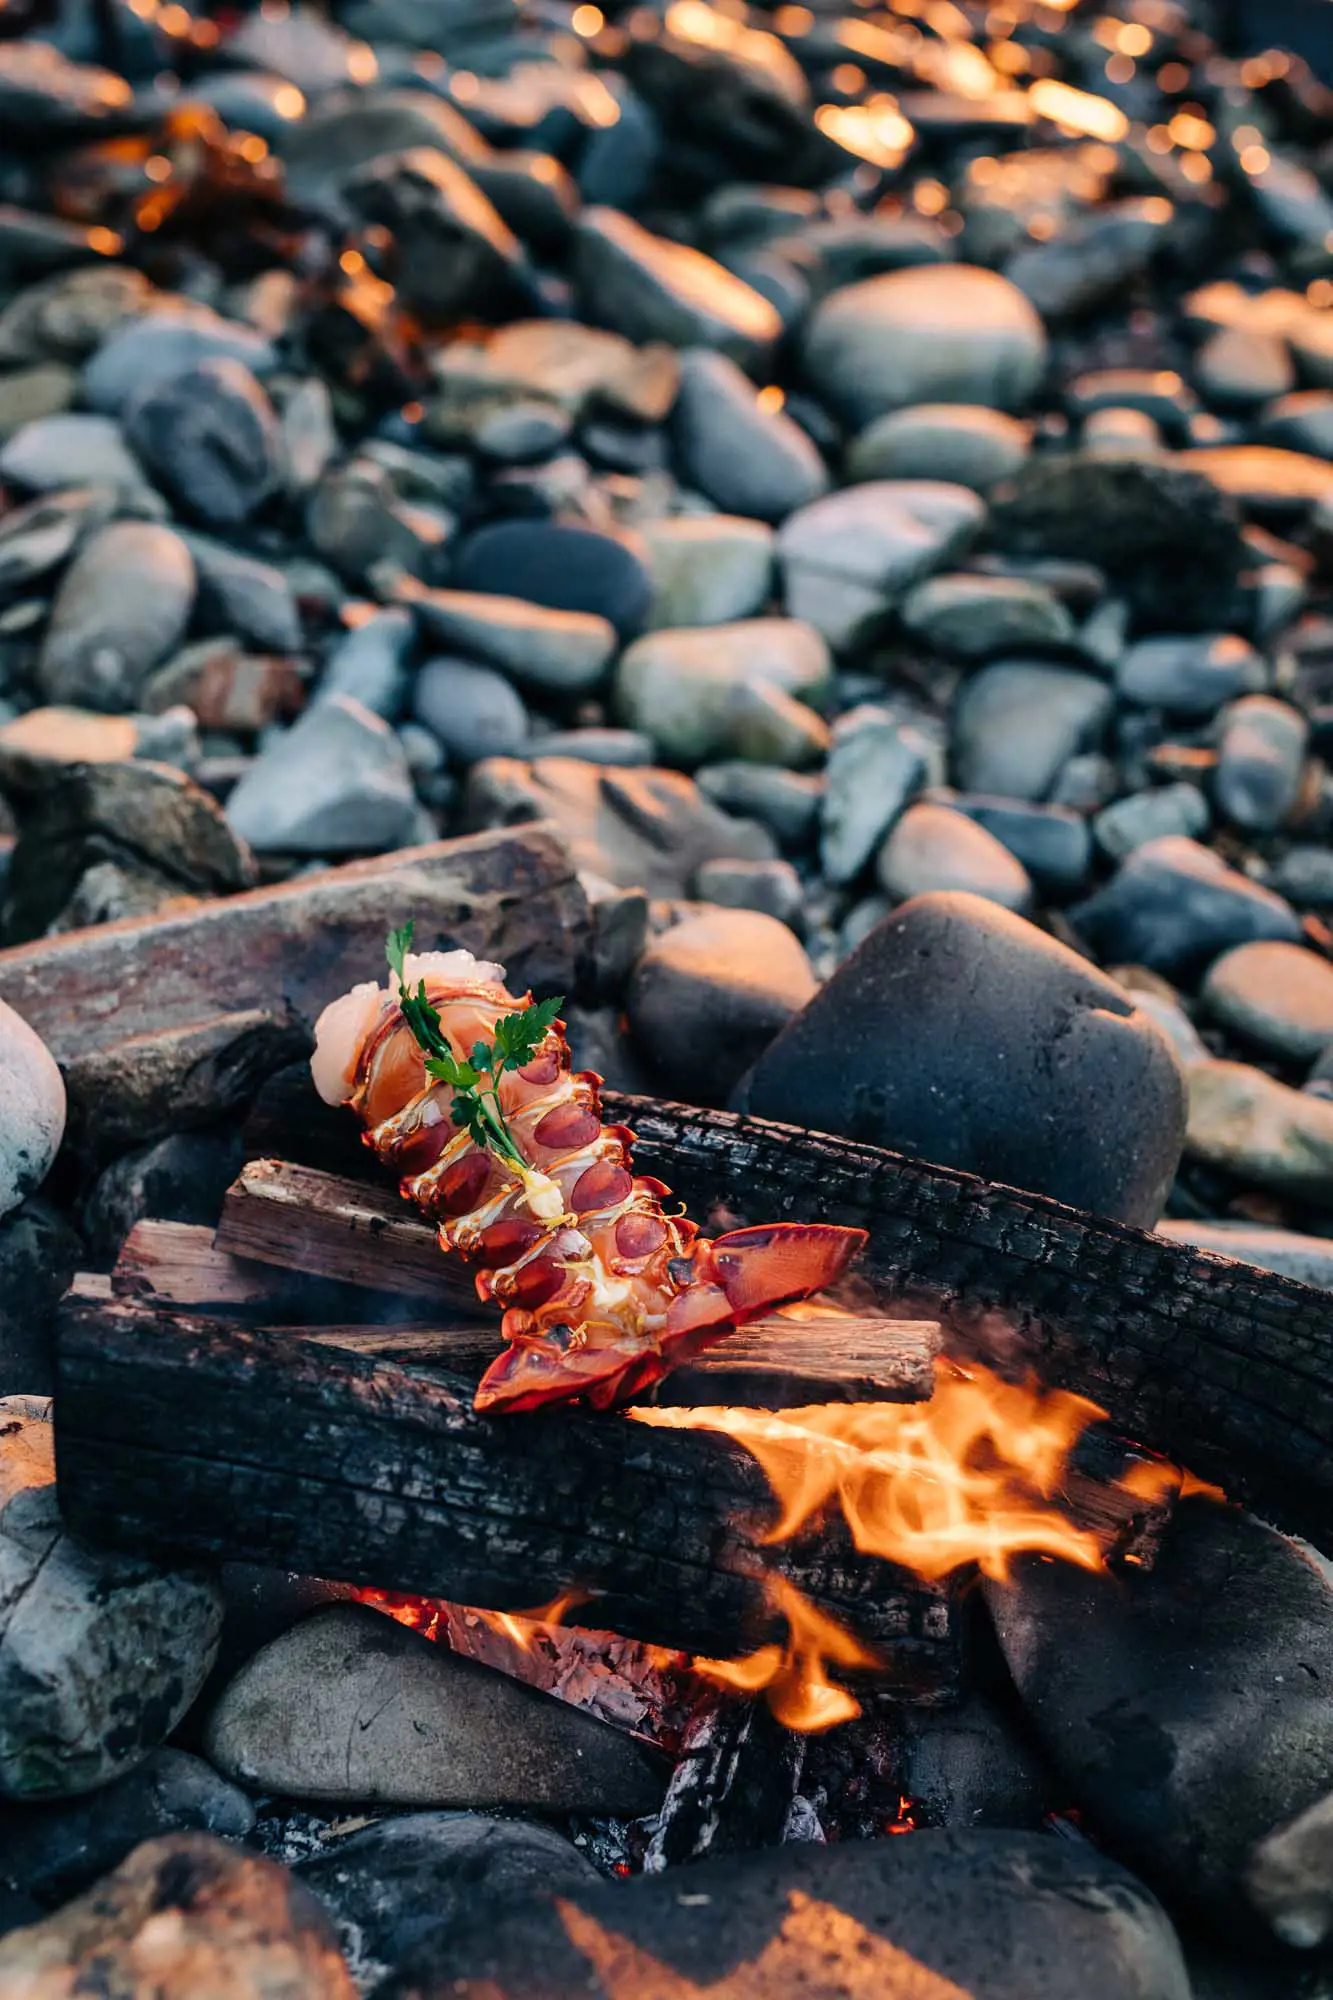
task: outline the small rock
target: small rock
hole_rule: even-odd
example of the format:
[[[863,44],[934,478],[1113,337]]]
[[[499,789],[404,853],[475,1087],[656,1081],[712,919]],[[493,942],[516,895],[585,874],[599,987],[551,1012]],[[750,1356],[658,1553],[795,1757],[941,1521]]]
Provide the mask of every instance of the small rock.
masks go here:
[[[828,690],[831,668],[827,647],[818,632],[798,619],[769,618],[716,627],[658,631],[639,639],[624,652],[616,672],[615,705],[622,722],[650,736],[663,755],[688,766],[719,756],[750,754],[738,739],[742,724],[736,700],[746,689],[769,688],[788,696],[819,699]],[[762,755],[755,749],[754,761],[784,762],[788,759]]]
[[[1316,1287],[1333,1290],[1333,1238],[1309,1235],[1286,1229],[1238,1221],[1205,1222],[1192,1220],[1167,1219],[1157,1224],[1157,1232],[1173,1241],[1186,1243]]]
[[[519,684],[562,694],[588,691],[601,681],[616,648],[616,630],[605,618],[587,612],[555,610],[532,604],[517,597],[466,591],[399,588],[406,602],[411,604],[427,634],[443,647],[477,657],[511,675]]]
[[[451,572],[451,585],[458,591],[519,596],[527,602],[563,612],[591,614],[610,623],[624,640],[642,629],[651,601],[652,583],[644,560],[625,539],[590,529],[543,522],[513,521],[488,525],[472,535],[458,548]]]
[[[66,1092],[61,1072],[41,1039],[13,1009],[0,1000],[0,1216],[6,1216],[42,1183],[58,1152],[66,1121]]]
[[[943,805],[920,802],[908,807],[882,845],[877,862],[878,879],[893,905],[933,890],[964,890],[1025,915],[1034,901],[1031,880],[1015,856],[978,822]]]
[[[626,729],[591,727],[566,731],[552,731],[538,738],[542,758],[563,757],[611,767],[641,767],[654,764],[655,748],[650,738],[640,732]]]
[[[122,492],[136,492],[145,486],[144,472],[126,444],[119,424],[113,418],[84,412],[69,412],[32,419],[8,438],[0,452],[0,478],[32,493],[47,494],[72,486],[92,486]]]
[[[923,266],[887,273],[835,291],[817,307],[804,337],[803,360],[811,381],[850,421],[860,427],[888,410],[924,403],[975,404],[1010,412],[1024,409],[1041,381],[1046,366],[1046,343],[1041,321],[1023,294],[998,273],[967,265]]]
[[[999,841],[1020,862],[1041,894],[1066,898],[1083,884],[1091,866],[1092,846],[1087,820],[1079,813],[1064,805],[1039,805],[1026,802],[950,793],[944,801],[974,820]]]
[[[230,827],[258,853],[335,854],[384,852],[411,842],[420,823],[410,772],[398,740],[383,721],[350,697],[338,695],[309,709],[291,729],[273,739],[240,780],[228,799],[226,813]]]
[[[277,358],[271,343],[254,328],[226,319],[199,305],[184,310],[150,311],[114,327],[85,366],[81,381],[82,397],[90,410],[115,417],[146,383],[160,382],[214,359],[235,360],[261,378],[272,370]]]
[[[447,321],[467,311],[481,319],[504,315],[524,296],[524,257],[517,239],[472,176],[437,147],[418,146],[397,152],[385,152],[349,173],[342,183],[342,196],[359,220],[387,232],[393,247],[391,268],[398,295],[405,308],[431,323]]]
[[[436,659],[421,667],[414,681],[411,710],[457,763],[467,765],[489,756],[507,756],[519,753],[529,734],[528,717],[522,701],[510,683],[496,671],[458,660]]]
[[[1206,966],[1220,953],[1236,945],[1266,940],[1300,941],[1301,929],[1294,911],[1280,898],[1229,867],[1220,855],[1183,836],[1165,836],[1133,850],[1109,883],[1070,913],[1080,933],[1104,961],[1141,964],[1172,975]]]
[[[960,789],[1034,801],[1048,799],[1061,769],[1071,756],[1097,747],[1113,710],[1112,690],[1094,675],[1045,663],[1010,660],[987,665],[965,682],[954,707],[952,754]]]
[[[821,864],[827,880],[840,885],[853,881],[869,861],[893,823],[924,782],[931,758],[928,744],[911,724],[900,723],[889,709],[864,704],[840,717],[832,733],[822,813]]]
[[[977,660],[1029,646],[1068,645],[1075,640],[1075,626],[1070,613],[1046,586],[1028,578],[959,574],[937,575],[916,586],[901,603],[899,614],[905,630],[943,652],[956,654],[967,660]]]
[[[7,602],[62,566],[84,534],[108,520],[115,504],[112,497],[103,490],[89,487],[73,487],[14,509],[0,520],[0,595]]]
[[[0,374],[0,441],[6,442],[25,425],[66,411],[73,400],[78,381],[73,371],[61,362],[52,361]]]
[[[1263,411],[1258,424],[1257,437],[1262,442],[1320,457],[1333,458],[1333,393],[1326,389],[1314,389],[1285,394]]]
[[[730,859],[705,862],[697,871],[693,891],[700,900],[729,908],[760,911],[799,932],[803,905],[803,890],[799,876],[790,863],[782,860],[752,861]]]
[[[265,653],[292,654],[302,650],[301,616],[288,578],[275,566],[198,533],[181,534],[194,561],[198,587],[194,626],[199,633],[230,636]]]
[[[1288,344],[1277,335],[1242,326],[1218,328],[1204,343],[1195,357],[1194,376],[1202,395],[1216,408],[1246,412],[1287,394],[1295,385],[1295,373]]]
[[[642,887],[654,896],[683,898],[701,862],[715,858],[769,859],[774,853],[773,839],[763,826],[722,813],[683,773],[655,768],[608,768],[558,755],[528,763],[510,759],[488,759],[469,770],[464,803],[464,822],[471,828],[511,824],[523,819],[549,819],[559,827],[578,868],[622,887]]]
[[[1122,293],[1147,269],[1167,241],[1175,218],[1173,205],[1159,194],[1105,203],[1070,219],[1065,227],[1045,241],[1028,244],[1006,262],[1005,273],[1047,323],[1084,314]]]
[[[679,390],[672,419],[672,441],[681,476],[725,512],[775,523],[825,493],[829,474],[811,438],[787,414],[764,407],[747,377],[727,356],[695,348],[682,356]]]
[[[312,546],[345,580],[359,588],[365,585],[376,565],[387,562],[424,579],[438,574],[456,525],[453,514],[439,506],[410,504],[397,493],[387,468],[363,455],[326,475],[311,495],[306,511],[306,528]]]
[[[788,517],[779,533],[778,548],[788,612],[815,625],[835,648],[848,647],[871,634],[904,590],[956,556],[976,534],[985,516],[984,504],[969,489],[935,480],[870,482],[827,495]]]
[[[415,639],[415,623],[410,612],[402,606],[377,611],[345,634],[334,646],[321,677],[315,700],[324,701],[336,695],[348,695],[388,722],[398,721],[406,702],[409,679],[408,661]]]
[[[1201,837],[1207,833],[1212,818],[1206,799],[1196,786],[1184,781],[1128,795],[1105,807],[1093,820],[1093,833],[1102,852],[1117,861],[1150,841],[1169,836]]]
[[[1189,1110],[1186,1152],[1205,1163],[1225,1169],[1243,1182],[1319,1206],[1333,1206],[1333,1100],[1294,1089],[1249,1064],[1213,1060],[1192,1066],[1188,1072]]]
[[[1150,1016],[1165,1033],[1185,1069],[1196,1062],[1211,1060],[1211,1052],[1203,1041],[1192,1021],[1175,998],[1167,996],[1117,970],[1113,975],[1132,992],[1140,1010]],[[1146,974],[1145,979],[1153,979],[1156,975]]]
[[[87,1260],[83,1241],[64,1213],[40,1199],[30,1199],[0,1221],[0,1396],[43,1397],[53,1389],[54,1347],[51,1331],[56,1305],[75,1273]]]
[[[58,586],[38,665],[40,687],[46,698],[114,713],[131,708],[147,674],[179,643],[189,618],[195,595],[195,566],[188,547],[171,529],[154,523],[122,520],[100,529],[83,545]]]
[[[410,1814],[386,1820],[346,1836],[322,1854],[296,1868],[296,1875],[331,1911],[345,1953],[355,1971],[367,1980],[379,1978],[409,1954],[467,1922],[481,1897],[520,1904],[531,1894],[564,1894],[598,1881],[591,1863],[562,1835],[540,1823],[453,1812]]]
[[[725,761],[701,767],[694,775],[701,793],[726,812],[761,823],[788,849],[797,849],[808,841],[815,829],[824,792],[823,779],[772,767],[743,762]]]
[[[848,453],[847,472],[851,480],[908,479],[936,479],[964,486],[983,494],[1018,471],[1031,450],[1029,426],[998,410],[964,404],[920,403],[887,412],[870,423],[854,440]]]
[[[1249,444],[1213,444],[1178,454],[1181,467],[1198,473],[1247,512],[1282,526],[1304,521],[1316,505],[1333,497],[1333,467],[1320,458],[1267,445]]]
[[[1305,718],[1293,705],[1258,693],[1233,702],[1222,715],[1218,760],[1213,783],[1214,798],[1222,816],[1245,831],[1273,831],[1285,821],[1298,800],[1309,730]]]
[[[632,1738],[553,1698],[425,1639],[385,1616],[360,1605],[335,1605],[301,1622],[257,1653],[226,1688],[205,1727],[205,1751],[223,1773],[252,1788],[301,1799],[408,1805],[489,1805],[632,1815],[656,1810],[663,1784],[653,1761]]]
[[[5,1400],[0,1448],[0,1555],[7,1579],[0,1624],[0,1796],[16,1800],[62,1798],[92,1790],[143,1762],[173,1729],[203,1684],[218,1647],[222,1600],[213,1582],[196,1573],[167,1571],[137,1558],[85,1550],[65,1532],[58,1513],[49,1403],[19,1396]]]
[[[282,451],[278,421],[268,397],[251,372],[239,360],[218,357],[161,381],[151,380],[128,403],[123,420],[127,441],[158,484],[192,519],[222,529],[244,525],[280,483]]]
[[[914,898],[879,924],[771,1046],[736,1095],[737,1108],[888,1147],[1143,1226],[1156,1220],[1175,1172],[1184,1130],[1184,1091],[1180,1068],[1166,1038],[1121,987],[1023,919],[971,894],[939,893]]]
[[[185,707],[204,729],[254,735],[279,719],[290,720],[304,705],[304,685],[293,662],[279,656],[246,654],[228,639],[202,639],[189,644],[151,674],[140,692],[145,715],[154,717]]]
[[[761,361],[783,332],[780,317],[768,300],[703,253],[654,235],[614,208],[594,207],[584,211],[576,230],[575,280],[590,319],[635,341],[661,340],[679,348],[699,345],[718,349],[741,363]]]
[[[0,1945],[0,1994],[7,2000],[57,2000],[92,1985],[131,2000],[199,2000],[228,1986],[257,2000],[355,2000],[356,1989],[336,1945],[333,1925],[319,1900],[279,1865],[202,1833],[182,1833],[146,1842],[93,1889],[45,1921],[11,1933]]]
[[[665,1094],[689,1101],[719,1102],[817,988],[805,953],[784,923],[755,911],[734,909],[691,916],[650,942],[632,976],[626,1001],[635,1046],[662,1082]]]
[[[647,623],[653,629],[722,625],[752,616],[764,608],[773,586],[775,538],[766,523],[730,515],[677,517],[644,523],[642,534],[653,584],[653,598]]]
[[[1144,639],[1126,649],[1116,671],[1116,689],[1122,699],[1183,716],[1208,716],[1239,696],[1261,692],[1268,684],[1268,667],[1260,655],[1242,638],[1234,634],[1202,634]]]
[[[1043,1825],[1060,1782],[1039,1752],[1019,1735],[1011,1718],[985,1695],[972,1694],[957,1708],[942,1712],[905,1704],[901,1712],[903,1737],[900,1779],[904,1794],[911,1799],[916,1825],[964,1830],[972,1827],[1039,1828]]]
[[[1272,890],[1298,906],[1320,908],[1333,907],[1333,854],[1328,847],[1296,843],[1289,847],[1278,858],[1267,875],[1267,884]],[[5,734],[0,730],[0,743]],[[0,778],[4,772],[0,765]]]
[[[1297,1062],[1313,1062],[1333,1041],[1333,965],[1318,953],[1290,943],[1260,942],[1240,946],[1213,961],[1202,988],[1202,1000],[1213,1018],[1268,1053]]]

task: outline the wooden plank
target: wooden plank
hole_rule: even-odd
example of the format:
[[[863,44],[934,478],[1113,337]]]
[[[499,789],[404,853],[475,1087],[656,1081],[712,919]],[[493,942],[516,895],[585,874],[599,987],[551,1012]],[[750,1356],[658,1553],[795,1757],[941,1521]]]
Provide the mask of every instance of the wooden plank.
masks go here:
[[[719,1433],[653,1430],[622,1417],[564,1409],[515,1419],[482,1418],[471,1407],[470,1383],[320,1346],[288,1330],[266,1331],[124,1303],[70,1302],[59,1312],[56,1452],[61,1512],[80,1537],[136,1551],[256,1562],[365,1585],[498,1609],[520,1609],[567,1587],[590,1593],[574,1615],[583,1623],[714,1656],[744,1651],[772,1629],[768,1577],[780,1574],[883,1652],[885,1683],[905,1695],[939,1699],[957,1685],[957,1594],[856,1551],[841,1523],[828,1523],[789,1544],[764,1545],[775,1507],[764,1474],[748,1453]]]
[[[80,1154],[101,1158],[192,1123],[204,1122],[246,1102],[262,1078],[308,1048],[310,1027],[322,1007],[357,980],[380,976],[386,928],[413,915],[422,949],[459,944],[506,964],[516,985],[569,994],[579,986],[591,940],[587,904],[566,849],[552,828],[526,825],[373,858],[163,915],[114,923],[0,951],[0,995],[32,1024],[62,1065],[70,1098],[69,1145]]]

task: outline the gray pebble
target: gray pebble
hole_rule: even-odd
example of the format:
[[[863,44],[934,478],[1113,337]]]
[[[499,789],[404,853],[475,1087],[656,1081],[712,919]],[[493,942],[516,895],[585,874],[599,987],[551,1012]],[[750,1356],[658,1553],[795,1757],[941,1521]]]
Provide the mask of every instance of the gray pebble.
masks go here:
[[[1091,827],[1101,852],[1117,860],[1149,841],[1171,834],[1199,838],[1207,832],[1211,818],[1207,801],[1197,787],[1185,781],[1131,794],[1105,807],[1094,819]]]
[[[273,737],[230,794],[226,810],[232,829],[258,853],[326,855],[383,852],[411,843],[421,823],[410,774],[400,743],[386,724],[351,698],[338,695],[309,709],[292,728]]]
[[[251,326],[221,317],[206,308],[192,305],[182,311],[152,311],[122,323],[111,332],[84,367],[81,380],[82,396],[91,410],[114,416],[149,382],[160,382],[215,357],[235,360],[261,376],[271,371],[278,359],[270,342]]]
[[[224,529],[243,525],[278,486],[284,465],[278,420],[268,397],[250,370],[234,358],[216,357],[159,382],[151,379],[125,406],[123,421],[127,440],[158,485],[189,515],[208,526]]]
[[[1070,914],[1078,930],[1105,962],[1138,964],[1170,974],[1185,973],[1208,964],[1222,952],[1241,943],[1271,939],[1299,942],[1302,931],[1294,910],[1279,897],[1228,866],[1220,855],[1190,839],[1169,835],[1138,847],[1123,861],[1112,880]]]
[[[827,880],[838,885],[852,882],[867,864],[891,826],[926,779],[930,758],[929,748],[917,729],[900,722],[888,708],[866,705],[843,714],[834,727],[825,779],[820,848],[822,869]]]
[[[775,523],[819,497],[828,487],[828,472],[816,447],[806,433],[783,412],[762,408],[753,385],[737,365],[718,353],[693,348],[682,356],[679,390],[672,420],[673,445],[682,475],[725,512]]]
[[[170,528],[152,523],[116,520],[83,544],[57,590],[38,665],[39,686],[48,699],[115,713],[131,708],[148,674],[180,643],[195,599],[196,567],[187,545]]]
[[[1075,639],[1075,625],[1068,610],[1045,585],[1025,578],[953,573],[931,577],[910,591],[900,606],[899,615],[905,630],[940,650],[973,661],[1032,646],[1067,645]]]
[[[779,532],[778,547],[788,613],[813,623],[836,649],[851,646],[871,635],[904,590],[957,556],[979,531],[985,515],[984,503],[966,487],[931,480],[871,482],[832,493],[789,516]]]
[[[1037,804],[942,791],[934,796],[934,802],[947,804],[980,824],[1016,857],[1041,893],[1065,898],[1083,884],[1091,865],[1092,845],[1087,819],[1067,806]]]
[[[847,458],[847,476],[854,481],[889,479],[936,479],[963,485],[981,493],[1014,474],[1028,457],[1031,444],[1030,428],[1019,419],[979,405],[922,403],[887,412],[873,421],[852,441]]]
[[[723,810],[738,817],[755,820],[769,829],[784,847],[793,850],[805,845],[814,836],[825,788],[823,778],[742,761],[725,761],[700,767],[694,775],[700,791]]]
[[[315,699],[322,702],[336,695],[349,695],[388,722],[397,722],[405,704],[410,677],[407,662],[415,641],[415,624],[410,612],[402,607],[379,610],[340,639],[329,656]]]
[[[1201,991],[1202,1003],[1214,1019],[1270,1055],[1305,1064],[1321,1056],[1333,1041],[1333,965],[1319,953],[1284,941],[1262,941],[1241,945],[1217,958],[1209,970]]]
[[[653,600],[647,624],[653,629],[720,625],[753,616],[763,610],[773,589],[775,539],[771,528],[764,522],[727,514],[676,517],[644,523],[641,530],[653,583]]]
[[[544,758],[562,757],[608,767],[634,768],[652,765],[655,760],[655,746],[649,737],[640,732],[626,729],[591,727],[566,731],[552,731],[529,745],[532,752]]]
[[[952,751],[959,789],[1034,801],[1048,798],[1063,765],[1075,754],[1097,747],[1113,709],[1113,693],[1106,683],[1087,673],[1043,663],[1014,660],[989,664],[966,681],[955,704]]]
[[[412,690],[412,712],[457,763],[468,765],[490,755],[517,755],[528,738],[529,726],[525,705],[511,684],[494,669],[443,657],[429,662],[418,671]]]
[[[112,417],[86,412],[71,412],[39,418],[24,425],[7,440],[0,452],[0,478],[30,492],[55,492],[66,487],[93,486],[131,492],[146,485],[144,470],[127,446],[118,423]]]
[[[800,878],[790,863],[783,860],[754,861],[719,859],[703,863],[695,875],[694,893],[702,901],[729,908],[760,911],[800,932],[804,898]]]
[[[1253,695],[1234,702],[1223,714],[1217,767],[1214,776],[1214,797],[1221,815],[1245,831],[1273,831],[1285,821],[1298,800],[1309,732],[1305,718],[1295,707],[1266,695]]]
[[[1125,652],[1116,672],[1116,691],[1123,700],[1185,716],[1208,716],[1238,697],[1263,691],[1269,683],[1269,670],[1264,660],[1246,640],[1234,634],[1172,635],[1139,640]]]

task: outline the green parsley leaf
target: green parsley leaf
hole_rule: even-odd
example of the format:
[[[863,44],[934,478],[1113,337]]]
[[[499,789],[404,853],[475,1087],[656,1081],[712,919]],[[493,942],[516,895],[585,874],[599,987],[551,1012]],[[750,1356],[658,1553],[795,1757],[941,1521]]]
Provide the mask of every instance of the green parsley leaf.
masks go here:
[[[400,1011],[418,1044],[428,1056],[440,1057],[452,1055],[449,1045],[443,1033],[439,1013],[428,999],[424,979],[419,982],[415,995],[400,985],[399,994]]]
[[[447,1049],[443,1054],[429,1057],[425,1065],[426,1071],[434,1080],[443,1082],[460,1091],[472,1091],[481,1079],[482,1072],[471,1064],[457,1059]]]
[[[411,948],[414,932],[414,920],[409,918],[401,927],[388,933],[385,947],[387,961],[401,988],[404,980],[404,961]]]
[[[494,1046],[497,1068],[501,1070],[517,1070],[529,1063],[549,1032],[563,1005],[563,995],[502,1016],[496,1023]]]

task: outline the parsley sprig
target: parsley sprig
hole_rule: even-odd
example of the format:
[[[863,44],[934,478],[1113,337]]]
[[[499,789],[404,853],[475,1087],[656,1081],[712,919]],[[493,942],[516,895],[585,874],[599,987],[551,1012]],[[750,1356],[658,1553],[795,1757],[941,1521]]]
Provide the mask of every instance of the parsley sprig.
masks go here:
[[[525,1171],[529,1169],[510,1131],[499,1102],[499,1081],[506,1071],[519,1070],[532,1060],[563,1006],[563,996],[511,1012],[497,1019],[493,1043],[475,1042],[468,1061],[455,1056],[444,1034],[438,1012],[428,998],[424,978],[413,992],[406,983],[404,965],[413,940],[414,925],[411,919],[386,937],[386,959],[397,981],[399,1006],[404,1019],[426,1057],[425,1070],[434,1079],[453,1087],[452,1115],[455,1123],[466,1126],[475,1142]]]

